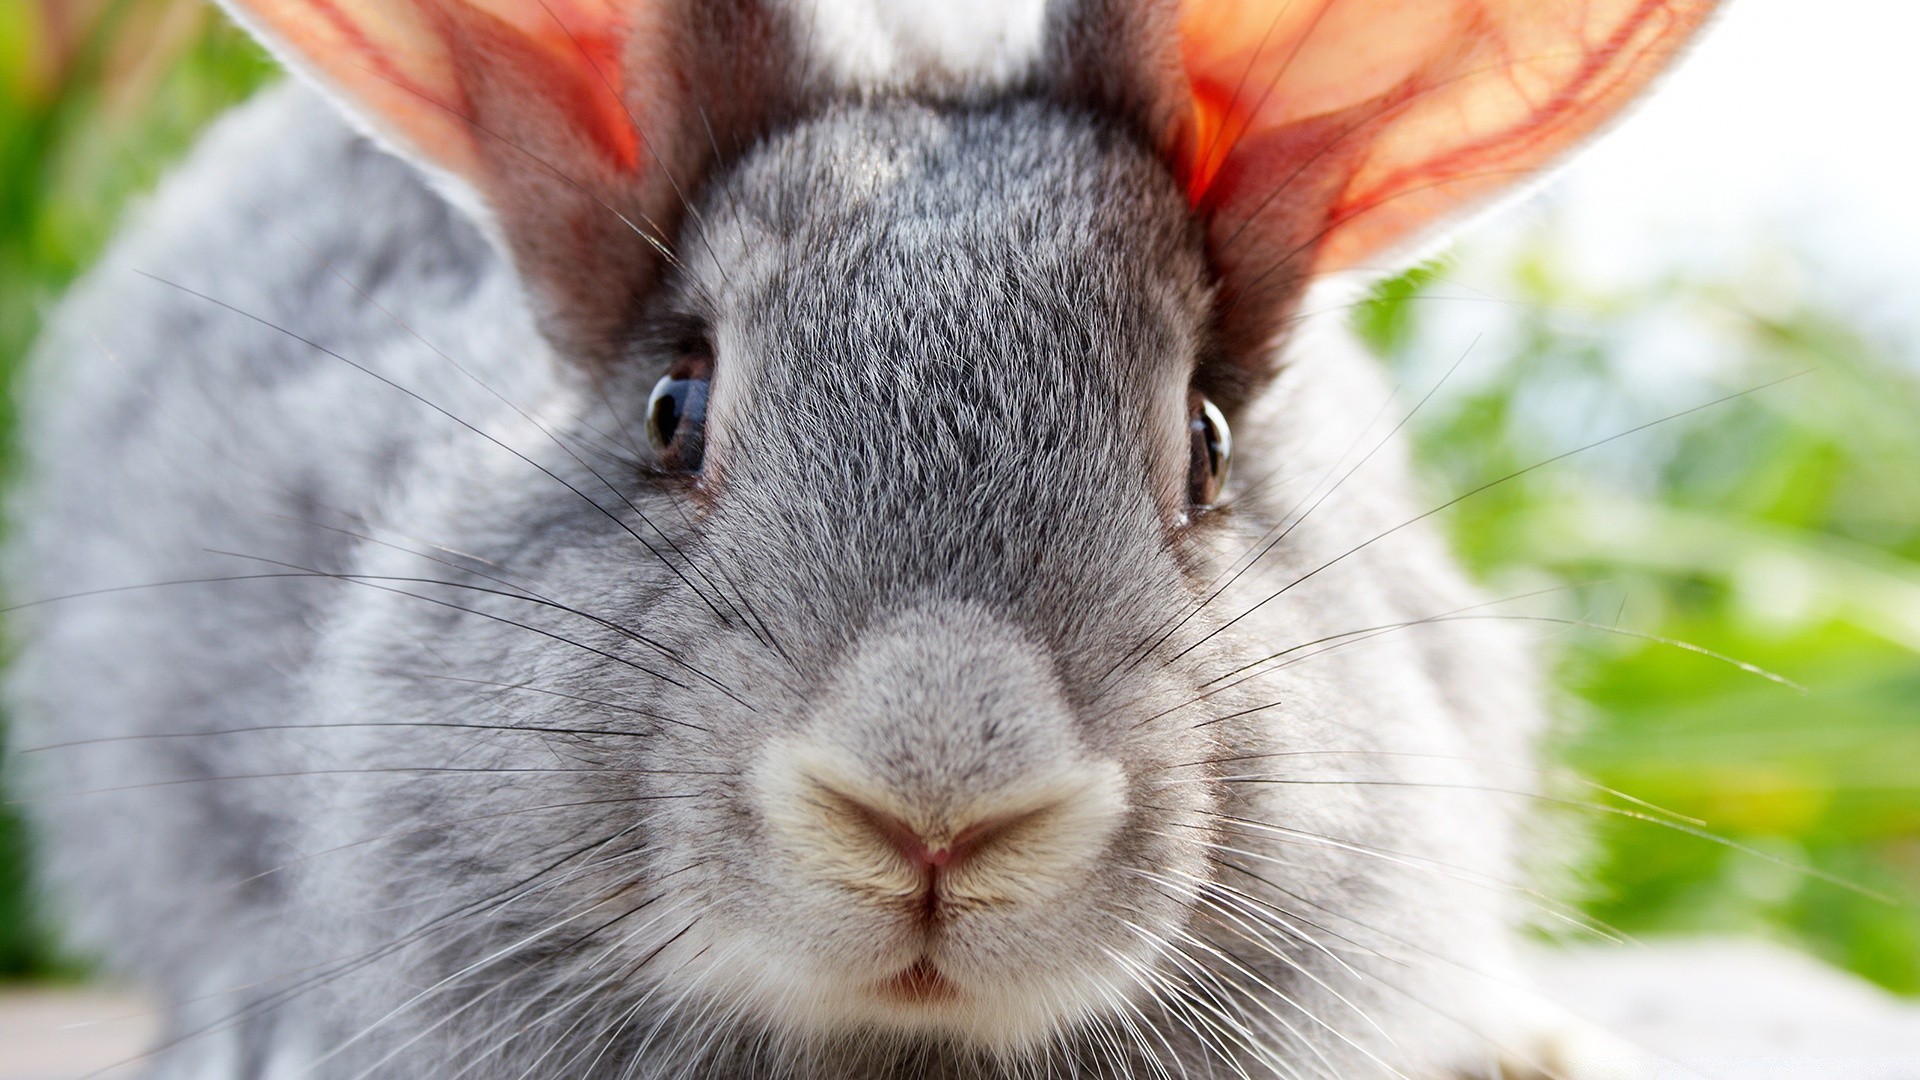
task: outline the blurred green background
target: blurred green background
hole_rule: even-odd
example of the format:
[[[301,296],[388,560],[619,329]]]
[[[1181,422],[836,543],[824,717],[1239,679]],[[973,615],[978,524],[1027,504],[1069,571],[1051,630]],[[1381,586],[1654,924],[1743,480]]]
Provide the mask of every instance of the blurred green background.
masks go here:
[[[1804,375],[1542,468],[1466,500],[1444,517],[1464,558],[1497,596],[1561,586],[1549,614],[1683,640],[1770,670],[1807,687],[1804,694],[1713,659],[1636,637],[1540,624],[1567,722],[1554,744],[1561,761],[1604,784],[1692,818],[1756,855],[1621,815],[1592,814],[1596,842],[1569,888],[1597,921],[1635,935],[1704,932],[1752,934],[1789,942],[1903,993],[1920,994],[1920,379],[1893,349],[1789,286],[1794,253],[1763,242],[1731,271],[1681,273],[1600,291],[1570,272],[1549,209],[1493,250],[1471,249],[1387,281],[1353,311],[1356,325],[1418,397],[1460,354],[1444,330],[1479,309],[1497,312],[1496,325],[1411,424],[1437,500],[1603,437],[1798,372]],[[116,222],[203,124],[272,74],[260,53],[193,0],[0,0],[0,371],[11,377],[48,306],[109,238]],[[13,808],[0,808],[0,978],[53,978],[79,973],[29,905],[27,840]],[[1698,363],[1648,365],[1678,345]],[[0,399],[0,432],[12,431],[11,405]],[[1831,884],[1827,874],[1885,898]]]

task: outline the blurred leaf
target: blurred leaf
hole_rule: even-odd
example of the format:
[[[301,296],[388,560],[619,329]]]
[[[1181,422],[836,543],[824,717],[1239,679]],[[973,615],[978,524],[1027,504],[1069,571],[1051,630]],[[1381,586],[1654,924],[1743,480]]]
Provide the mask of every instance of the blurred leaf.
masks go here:
[[[1597,855],[1589,869],[1594,917],[1632,933],[1747,932],[1789,941],[1897,990],[1920,994],[1920,482],[1920,379],[1836,314],[1806,306],[1773,281],[1744,279],[1794,261],[1760,256],[1712,281],[1693,275],[1607,295],[1565,277],[1549,226],[1499,266],[1511,301],[1475,320],[1478,332],[1502,340],[1415,419],[1417,453],[1451,490],[1463,490],[1640,424],[1670,420],[1465,500],[1448,519],[1458,551],[1485,580],[1537,582],[1543,572],[1579,585],[1563,614],[1629,630],[1561,636],[1551,643],[1559,676],[1583,722],[1559,740],[1562,759],[1604,784],[1704,822],[1725,844],[1646,822],[1611,816],[1596,823]],[[1442,277],[1428,266],[1383,284],[1356,312],[1356,328],[1413,381],[1452,362],[1431,317],[1446,299]],[[1802,695],[1725,662],[1633,635],[1674,638],[1804,684]],[[1792,375],[1786,382],[1695,412],[1694,405]],[[1764,316],[1749,309],[1753,296],[1773,297]]]

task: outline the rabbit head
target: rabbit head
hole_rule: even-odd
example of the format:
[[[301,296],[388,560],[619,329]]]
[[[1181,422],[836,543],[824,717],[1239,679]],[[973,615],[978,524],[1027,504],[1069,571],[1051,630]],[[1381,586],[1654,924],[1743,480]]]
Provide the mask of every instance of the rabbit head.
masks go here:
[[[1457,1065],[1469,1044],[1445,1014],[1475,1011],[1436,956],[1498,970],[1508,905],[1513,778],[1471,763],[1523,757],[1533,712],[1525,665],[1501,638],[1387,633],[1470,606],[1389,454],[1330,499],[1376,398],[1365,369],[1299,327],[1307,283],[1407,246],[1437,221],[1528,177],[1609,118],[1659,70],[1708,11],[1690,0],[1580,3],[1060,3],[1047,12],[1026,62],[987,74],[938,65],[858,86],[818,54],[808,12],[734,0],[229,0],[242,19],[473,212],[523,281],[532,321],[492,342],[552,371],[546,390],[409,463],[354,576],[324,628],[309,686],[326,718],[396,720],[314,741],[360,774],[316,796],[309,824],[322,848],[413,822],[442,823],[347,871],[311,869],[312,893],[337,925],[405,970],[387,1055],[497,1057],[528,1069],[654,1061],[663,1075],[699,1057],[846,1076],[859,1070],[1027,1068],[1061,1058],[1094,1073],[1175,1068],[1166,1058],[1275,1075]]]

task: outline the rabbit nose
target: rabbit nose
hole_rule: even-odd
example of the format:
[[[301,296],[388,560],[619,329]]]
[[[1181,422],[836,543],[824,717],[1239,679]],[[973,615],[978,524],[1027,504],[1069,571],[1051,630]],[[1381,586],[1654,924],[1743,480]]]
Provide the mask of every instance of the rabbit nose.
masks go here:
[[[915,870],[936,871],[946,868],[955,861],[959,846],[958,841],[928,840],[904,820],[883,810],[848,799],[848,805],[854,817],[888,845]]]
[[[779,857],[805,878],[836,888],[861,901],[910,914],[930,925],[969,912],[1039,903],[1078,887],[1106,850],[1126,813],[1125,782],[1116,763],[1095,760],[1060,764],[1008,786],[977,792],[962,803],[911,797],[880,781],[854,755],[814,743],[782,746],[756,771],[755,793]]]
[[[1045,651],[1015,628],[970,607],[919,608],[874,627],[825,680],[794,733],[771,742],[757,757],[749,782],[775,855],[788,871],[884,908],[909,911],[931,906],[940,917],[1042,902],[1080,887],[1111,844],[1127,813],[1127,779],[1119,764],[1082,743],[1077,722]]]
[[[845,797],[848,808],[859,822],[887,844],[915,871],[931,874],[957,869],[997,841],[1021,830],[1022,825],[1043,814],[1043,809],[990,816],[956,829],[934,828],[927,836],[898,816],[850,797]]]

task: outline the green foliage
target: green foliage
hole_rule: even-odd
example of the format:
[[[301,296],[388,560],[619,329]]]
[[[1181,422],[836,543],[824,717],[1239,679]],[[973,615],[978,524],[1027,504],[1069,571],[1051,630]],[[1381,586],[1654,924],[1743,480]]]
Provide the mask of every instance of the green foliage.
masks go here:
[[[1920,484],[1920,381],[1891,354],[1792,289],[1779,258],[1752,258],[1718,278],[1704,271],[1598,294],[1556,269],[1568,264],[1542,229],[1522,254],[1501,256],[1502,300],[1482,331],[1501,342],[1476,350],[1413,424],[1420,456],[1446,491],[1464,491],[1562,453],[1579,452],[1465,500],[1447,518],[1458,550],[1499,595],[1535,590],[1545,579],[1570,585],[1557,615],[1600,624],[1548,642],[1574,720],[1555,745],[1562,760],[1602,783],[1700,822],[1677,830],[1619,814],[1592,814],[1597,843],[1588,908],[1598,921],[1628,933],[1743,932],[1787,940],[1900,991],[1920,993]],[[1356,310],[1355,325],[1412,383],[1431,382],[1458,355],[1439,353],[1422,327],[1486,297],[1448,289],[1449,265],[1430,265],[1386,283]],[[1633,634],[1677,640],[1801,684],[1803,692],[1705,654]],[[1658,420],[1647,429],[1584,451],[1580,447]]]

